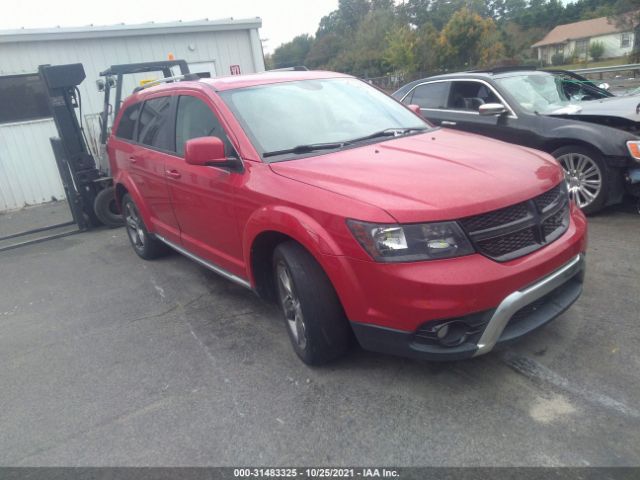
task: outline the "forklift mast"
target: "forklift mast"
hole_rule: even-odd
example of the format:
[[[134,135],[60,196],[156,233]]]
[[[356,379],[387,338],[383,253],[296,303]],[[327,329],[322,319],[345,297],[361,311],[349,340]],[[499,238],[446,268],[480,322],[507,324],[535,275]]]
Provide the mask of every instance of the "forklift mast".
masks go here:
[[[98,180],[102,175],[96,167],[96,162],[89,149],[82,129],[75,112],[76,107],[81,109],[81,99],[78,87],[85,78],[85,73],[82,63],[55,66],[47,65],[39,65],[39,73],[47,89],[49,106],[60,138],[52,138],[51,142],[65,190],[74,219],[81,231],[100,223],[94,212],[94,200],[101,187]]]
[[[58,137],[50,139],[57,165],[74,221],[82,231],[103,224],[113,228],[124,224],[115,200],[112,181],[108,174],[108,167],[103,165],[104,169],[100,169],[89,148],[82,125],[82,101],[79,86],[85,79],[86,75],[82,63],[62,65],[40,65],[38,71],[46,88],[50,110],[58,132]],[[104,155],[105,147],[108,136],[108,121],[111,108],[111,89],[116,88],[114,107],[116,115],[122,101],[123,76],[129,74],[152,72],[162,72],[165,81],[177,81],[190,78],[188,64],[183,60],[173,60],[142,63],[114,65],[99,74],[106,79],[98,82],[99,89],[104,91],[104,108],[100,115],[100,150],[98,160],[105,160]],[[181,75],[173,76],[172,67],[179,67]]]

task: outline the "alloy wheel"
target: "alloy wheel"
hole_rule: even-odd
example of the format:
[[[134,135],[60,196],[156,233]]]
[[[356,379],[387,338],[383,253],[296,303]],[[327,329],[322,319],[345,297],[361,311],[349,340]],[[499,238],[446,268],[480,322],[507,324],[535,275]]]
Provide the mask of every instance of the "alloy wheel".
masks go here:
[[[602,173],[599,167],[595,161],[586,155],[579,153],[567,153],[557,158],[564,170],[565,178],[568,188],[570,196],[581,209],[591,204],[599,195],[602,189]]]
[[[278,262],[276,268],[279,295],[285,318],[294,340],[297,345],[301,350],[305,349],[307,341],[304,319],[299,299],[295,291],[288,267],[282,262]]]
[[[127,228],[127,232],[134,247],[138,249],[144,248],[145,240],[145,233],[136,207],[130,202],[126,204],[126,210],[125,219]]]

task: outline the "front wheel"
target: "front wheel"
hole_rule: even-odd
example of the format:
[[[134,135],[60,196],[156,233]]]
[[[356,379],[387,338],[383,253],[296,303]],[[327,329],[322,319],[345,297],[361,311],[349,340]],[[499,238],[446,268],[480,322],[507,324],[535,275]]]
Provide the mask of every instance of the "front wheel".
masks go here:
[[[606,201],[609,172],[599,152],[582,146],[566,146],[555,150],[552,154],[558,161],[563,168],[570,196],[585,213],[594,213],[602,209]]]
[[[276,283],[279,303],[283,313],[286,326],[294,351],[307,365],[321,365],[344,355],[348,350],[351,338],[350,327],[333,286],[321,267],[307,250],[293,241],[280,244],[276,247],[273,257],[274,280]]]

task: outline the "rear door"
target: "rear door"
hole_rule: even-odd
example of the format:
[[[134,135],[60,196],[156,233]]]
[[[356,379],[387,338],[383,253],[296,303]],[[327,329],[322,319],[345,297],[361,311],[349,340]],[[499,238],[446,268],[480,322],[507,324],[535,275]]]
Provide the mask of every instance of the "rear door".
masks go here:
[[[169,190],[166,179],[165,164],[172,153],[173,121],[174,104],[172,96],[158,96],[147,99],[144,103],[139,116],[136,132],[136,147],[130,157],[132,177],[138,188],[151,215],[152,230],[170,240],[180,242],[180,233],[177,220],[169,196]]]

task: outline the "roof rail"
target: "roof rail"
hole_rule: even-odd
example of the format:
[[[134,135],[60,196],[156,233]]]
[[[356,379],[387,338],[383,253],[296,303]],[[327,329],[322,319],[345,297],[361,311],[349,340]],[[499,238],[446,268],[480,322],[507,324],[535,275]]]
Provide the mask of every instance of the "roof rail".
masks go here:
[[[135,88],[133,94],[140,91],[160,84],[173,82],[178,81],[193,81],[200,80],[200,77],[196,74],[189,73],[170,77],[167,77],[149,82]]]
[[[506,66],[474,70],[473,70],[468,73],[503,73],[513,71],[517,71],[536,70],[539,68],[534,65],[519,65],[517,66]]]
[[[291,71],[309,71],[309,68],[303,65],[299,65],[297,66],[293,66],[289,67],[279,68],[267,70],[267,72]]]

